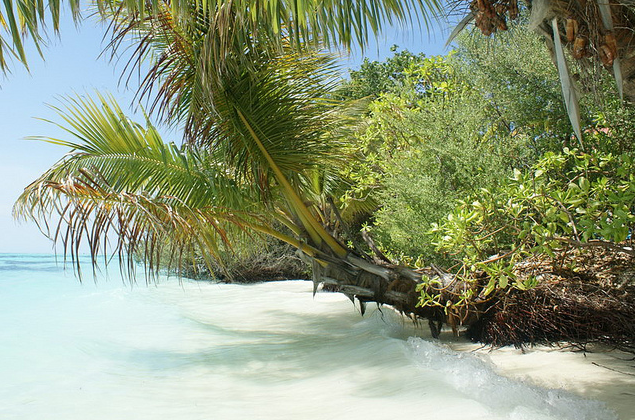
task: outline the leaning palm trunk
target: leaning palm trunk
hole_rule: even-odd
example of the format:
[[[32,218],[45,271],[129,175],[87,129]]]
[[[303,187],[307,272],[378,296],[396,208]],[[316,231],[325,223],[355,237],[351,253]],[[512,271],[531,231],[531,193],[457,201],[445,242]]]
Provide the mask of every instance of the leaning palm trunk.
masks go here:
[[[409,267],[372,263],[361,258],[350,255],[345,259],[322,266],[317,262],[313,261],[313,273],[314,291],[321,283],[330,290],[341,292],[359,304],[361,315],[365,312],[367,304],[387,305],[413,319],[427,319],[433,337],[438,337],[444,324],[450,325],[456,334],[460,325],[469,325],[480,317],[482,304],[473,301],[468,305],[448,309],[456,303],[460,294],[468,288],[475,289],[475,284],[461,280],[454,276],[440,271],[436,268],[431,268],[415,270]],[[420,305],[421,292],[433,295],[448,303],[448,307]]]
[[[95,265],[99,256],[109,252],[118,254],[120,263],[128,263],[128,273],[133,279],[136,260],[141,259],[147,269],[148,279],[162,268],[183,266],[196,261],[195,257],[202,254],[209,266],[219,254],[221,244],[231,247],[233,235],[251,232],[252,238],[269,235],[293,245],[312,266],[315,290],[322,284],[345,294],[364,309],[367,302],[389,305],[409,316],[430,318],[435,336],[447,317],[443,309],[418,306],[422,284],[430,294],[445,293],[444,299],[453,299],[455,289],[469,287],[466,283],[456,282],[453,276],[434,271],[418,270],[377,262],[363,253],[343,246],[337,236],[328,231],[328,216],[309,198],[316,193],[296,187],[285,176],[270,152],[265,162],[277,168],[266,185],[254,191],[251,183],[240,182],[226,166],[219,148],[208,149],[180,148],[162,142],[156,130],[150,124],[145,128],[128,120],[111,100],[99,96],[98,100],[82,99],[68,100],[67,111],[59,110],[67,124],[66,129],[75,137],[74,141],[46,139],[51,142],[69,147],[73,150],[25,190],[14,208],[16,216],[34,219],[52,239],[60,243],[75,262],[82,244],[87,245]],[[253,196],[265,187],[270,189],[268,198]],[[48,226],[50,216],[58,213],[57,225]]]
[[[130,34],[138,44],[131,66],[150,57],[152,65],[141,87],[141,95],[151,99],[151,111],[168,123],[186,127],[186,145],[165,144],[149,121],[145,126],[131,122],[111,99],[68,99],[65,109],[58,109],[70,139],[44,139],[71,148],[70,153],[24,190],[15,208],[16,215],[38,221],[45,232],[64,246],[65,252],[76,258],[82,244],[88,245],[94,265],[105,250],[119,255],[133,277],[136,258],[144,262],[149,278],[163,267],[194,262],[200,251],[209,264],[218,255],[221,246],[231,247],[235,235],[269,235],[295,246],[312,264],[315,288],[324,283],[359,302],[363,311],[368,302],[389,305],[410,316],[430,319],[433,335],[439,335],[442,323],[472,325],[493,298],[486,296],[483,283],[462,280],[437,269],[419,270],[375,262],[371,256],[345,244],[350,239],[338,232],[337,199],[347,184],[337,169],[353,158],[346,153],[349,134],[349,109],[326,98],[335,79],[329,57],[313,54],[301,54],[283,44],[272,48],[255,34],[247,47],[238,35],[227,38],[227,20],[234,14],[224,9],[217,14],[204,14],[192,20],[175,20],[167,9],[151,14],[115,15],[115,47]],[[435,297],[432,304],[420,306],[419,294]],[[58,222],[49,226],[51,214],[58,214]],[[453,305],[468,295],[473,298],[461,305]]]

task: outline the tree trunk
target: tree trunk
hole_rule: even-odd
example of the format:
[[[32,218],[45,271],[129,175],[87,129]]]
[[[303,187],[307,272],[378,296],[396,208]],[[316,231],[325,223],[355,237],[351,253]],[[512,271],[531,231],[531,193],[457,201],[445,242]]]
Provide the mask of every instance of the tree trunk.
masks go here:
[[[343,293],[354,302],[358,300],[362,316],[368,302],[390,306],[413,319],[427,319],[433,337],[438,337],[444,324],[449,325],[456,335],[460,325],[467,327],[467,336],[475,341],[496,345],[549,344],[560,341],[581,345],[591,342],[601,342],[635,353],[635,325],[631,322],[635,315],[635,283],[630,279],[627,286],[606,283],[605,272],[597,271],[598,264],[587,262],[584,272],[556,270],[551,259],[545,257],[536,261],[517,265],[519,278],[539,273],[543,279],[534,289],[524,290],[513,288],[498,290],[485,297],[483,292],[489,279],[484,277],[467,282],[433,267],[415,270],[402,266],[374,264],[350,254],[345,258],[324,263],[312,260],[314,292],[321,283],[330,290]],[[612,270],[632,270],[632,258],[617,258],[608,251],[602,250],[592,255],[598,262],[610,257],[613,262]],[[438,296],[433,305],[418,306],[422,290],[433,296]],[[473,293],[471,300],[459,302],[460,296],[471,289]],[[586,253],[571,258],[584,260]]]
[[[623,55],[625,56],[621,60],[622,71],[623,77],[623,88],[624,98],[627,102],[631,104],[635,104],[635,48],[631,47],[624,50],[628,51]]]
[[[443,272],[433,267],[426,269],[414,270],[408,267],[391,265],[378,265],[349,254],[345,259],[335,260],[325,264],[312,259],[314,294],[321,283],[330,290],[343,293],[353,301],[359,302],[361,313],[364,314],[367,303],[373,302],[379,305],[388,305],[405,315],[415,319],[428,319],[429,324],[433,337],[439,337],[443,323],[449,324],[456,333],[456,327],[462,324],[468,324],[478,319],[478,305],[463,306],[460,313],[453,312],[445,303],[453,303],[461,291],[471,288],[475,288],[475,284],[458,281],[455,276]],[[443,305],[425,306],[418,305],[421,294],[421,287],[429,293],[440,296],[438,300]]]

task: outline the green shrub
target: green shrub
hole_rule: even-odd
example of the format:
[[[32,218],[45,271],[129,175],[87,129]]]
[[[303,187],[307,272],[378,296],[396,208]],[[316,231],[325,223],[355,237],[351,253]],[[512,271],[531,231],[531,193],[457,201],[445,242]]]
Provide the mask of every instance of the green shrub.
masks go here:
[[[517,282],[513,270],[515,264],[529,256],[538,255],[554,256],[554,252],[581,247],[600,247],[619,252],[633,252],[622,243],[630,239],[635,223],[635,164],[628,154],[615,155],[599,151],[587,152],[566,149],[561,153],[546,153],[530,171],[516,171],[506,184],[491,190],[484,189],[470,199],[464,201],[439,224],[432,229],[438,249],[459,263],[465,279],[479,272],[485,272],[491,280],[485,294],[511,286],[523,289],[533,285],[525,282]]]

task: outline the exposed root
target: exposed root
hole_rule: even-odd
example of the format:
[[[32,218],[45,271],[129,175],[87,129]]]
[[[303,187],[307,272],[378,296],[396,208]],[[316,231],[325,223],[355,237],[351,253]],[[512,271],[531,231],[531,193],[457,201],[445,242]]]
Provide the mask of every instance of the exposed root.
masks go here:
[[[468,328],[468,335],[473,340],[498,346],[513,345],[520,347],[526,344],[551,344],[557,342],[568,342],[578,345],[595,342],[604,343],[629,352],[635,352],[635,286],[631,275],[634,265],[631,257],[616,257],[606,252],[581,253],[559,260],[544,260],[525,263],[520,274],[540,273],[541,281],[537,287],[529,291],[512,290],[490,305],[480,319]],[[578,264],[578,268],[567,268],[574,262]]]

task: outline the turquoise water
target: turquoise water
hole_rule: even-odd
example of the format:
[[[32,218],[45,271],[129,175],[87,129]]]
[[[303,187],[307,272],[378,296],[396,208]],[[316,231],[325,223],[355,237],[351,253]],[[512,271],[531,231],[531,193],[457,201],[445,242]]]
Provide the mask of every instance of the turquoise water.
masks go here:
[[[377,419],[384,418],[552,420],[616,419],[615,415],[598,402],[580,399],[560,391],[541,389],[499,376],[487,362],[469,354],[457,353],[437,342],[409,336],[422,333],[386,309],[361,317],[345,297],[335,294],[318,293],[313,299],[309,281],[278,282],[240,286],[164,279],[156,286],[124,284],[114,267],[107,279],[99,275],[95,283],[87,273],[83,283],[57,265],[53,256],[0,254],[0,419],[154,419],[194,420],[199,419]]]

